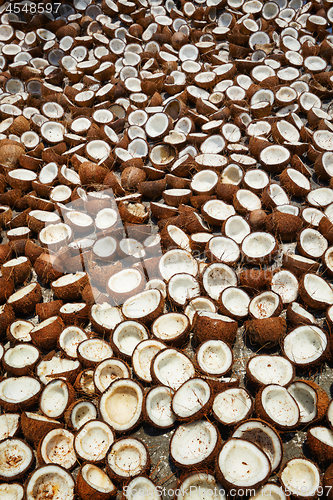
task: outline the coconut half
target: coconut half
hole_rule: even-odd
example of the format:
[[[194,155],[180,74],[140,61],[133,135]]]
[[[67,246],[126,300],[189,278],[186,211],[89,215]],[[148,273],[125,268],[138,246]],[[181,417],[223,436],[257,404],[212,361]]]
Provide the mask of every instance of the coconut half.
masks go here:
[[[73,477],[64,469],[56,465],[48,465],[37,468],[30,476],[26,485],[26,500],[35,500],[39,497],[45,495],[45,491],[56,491],[59,499],[64,500],[74,500],[74,491],[75,483]]]
[[[256,419],[252,419],[239,425],[232,435],[233,438],[242,438],[255,444],[265,452],[270,461],[272,473],[280,466],[283,455],[283,450],[281,438],[275,429],[265,422]]]
[[[124,356],[128,357],[132,356],[133,352],[135,348],[140,342],[148,339],[148,333],[146,328],[141,324],[135,321],[124,321],[117,326],[114,331],[111,337],[111,341],[116,350],[120,356]]]
[[[221,484],[217,482],[214,476],[205,472],[195,472],[187,474],[184,478],[181,478],[177,486],[175,500],[200,500],[206,497],[207,498],[211,497],[212,500],[226,500],[225,492]]]
[[[45,464],[50,464],[50,463],[61,466],[68,470],[72,469],[76,465],[77,459],[74,449],[74,435],[69,431],[60,427],[59,429],[54,429],[48,432],[41,440],[38,446],[38,457],[41,462]]]
[[[288,460],[280,474],[280,480],[283,488],[291,492],[291,494],[299,498],[309,498],[316,497],[321,486],[321,478],[319,469],[314,463],[309,460],[301,458],[297,458]]]
[[[245,487],[252,488],[256,488],[262,485],[270,475],[271,469],[270,461],[265,453],[255,444],[240,438],[231,438],[225,442],[218,456],[216,469],[217,477],[224,486],[238,490]]]
[[[132,357],[132,364],[134,372],[139,379],[148,382],[152,382],[151,369],[151,364],[154,357],[161,350],[166,348],[166,345],[158,340],[151,339],[149,340],[145,340],[139,343],[134,350]]]
[[[260,294],[254,297],[251,301],[249,305],[249,312],[252,317],[256,319],[261,319],[268,318],[274,316],[278,316],[282,309],[282,302],[280,296],[276,293],[272,291],[268,291]]]
[[[74,441],[74,445],[75,451],[79,459],[85,461],[96,463],[103,461],[107,455],[108,451],[114,440],[114,433],[107,423],[97,420],[91,420],[84,424],[76,435]]]
[[[115,380],[110,386],[102,395],[99,404],[99,408],[101,416],[105,422],[109,424],[113,429],[119,432],[124,432],[132,429],[137,425],[141,417],[143,402],[143,394],[140,385],[135,381],[128,379],[123,379],[119,380]]]
[[[126,438],[115,441],[112,445],[109,453],[107,456],[107,469],[108,475],[119,480],[123,480],[144,473],[148,468],[150,464],[150,459],[148,450],[145,444],[141,440],[134,438]]]
[[[151,364],[151,377],[158,383],[170,387],[173,389],[177,389],[185,382],[195,376],[195,370],[193,364],[187,356],[181,352],[174,349],[169,348],[161,351],[156,354]]]
[[[275,427],[282,430],[291,429],[295,428],[299,422],[300,416],[299,408],[294,398],[290,394],[286,388],[275,384],[271,384],[266,386],[257,393],[256,398],[256,410],[259,416],[270,423]]]
[[[209,463],[215,458],[220,442],[220,437],[217,428],[212,424],[205,420],[197,420],[192,422],[179,426],[173,435],[170,442],[170,455],[176,465],[182,468],[194,468]]]
[[[21,477],[27,472],[34,462],[34,456],[32,448],[22,440],[12,437],[0,441],[0,479],[3,481],[12,481]]]
[[[263,386],[269,385],[273,383],[283,386],[288,385],[293,379],[295,374],[295,370],[292,363],[287,359],[281,356],[263,355],[258,355],[252,357],[247,364],[247,375],[251,382],[258,385]]]
[[[309,367],[321,362],[325,355],[328,347],[328,340],[326,335],[319,327],[311,325],[304,325],[293,330],[288,334],[286,336],[283,341],[283,349],[286,356],[291,362],[297,366]]]
[[[150,424],[157,428],[164,429],[172,427],[176,420],[176,416],[172,410],[172,401],[174,392],[171,388],[164,386],[158,386],[150,389],[145,396],[145,402],[144,413]]]
[[[215,418],[224,425],[234,425],[248,418],[252,412],[253,408],[253,404],[252,399],[248,391],[242,388],[230,388],[219,393],[215,398],[213,402],[212,411]]]
[[[208,340],[202,344],[197,351],[196,356],[196,360],[200,371],[208,375],[217,376],[221,376],[227,373],[231,369],[233,361],[233,353],[229,346],[221,340]]]
[[[195,418],[195,420],[210,410],[212,391],[208,383],[204,380],[200,378],[192,378],[183,384],[175,393],[172,400],[172,409],[179,421],[188,421]]]

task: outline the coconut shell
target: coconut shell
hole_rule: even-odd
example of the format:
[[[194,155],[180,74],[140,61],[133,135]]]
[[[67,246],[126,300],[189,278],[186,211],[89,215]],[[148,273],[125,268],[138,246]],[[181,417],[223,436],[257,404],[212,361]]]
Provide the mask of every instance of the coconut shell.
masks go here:
[[[149,216],[149,212],[143,204],[139,203],[133,203],[125,201],[119,203],[118,208],[121,219],[126,223],[143,224],[148,222]]]
[[[134,191],[137,189],[139,183],[144,182],[146,179],[146,174],[141,168],[133,167],[127,167],[122,171],[121,176],[121,184],[125,190]]]
[[[229,204],[232,204],[239,187],[238,185],[226,183],[221,183],[221,182],[216,185],[216,194],[217,198]],[[211,199],[211,197],[208,198]]]
[[[137,186],[138,191],[144,196],[150,199],[157,199],[161,198],[163,192],[166,188],[166,180],[164,179],[157,179],[159,180],[154,180],[139,182]]]
[[[94,383],[93,382],[93,376],[94,370],[93,370],[89,368],[82,371],[78,373],[75,380],[73,385],[76,391],[86,396],[91,396],[96,393],[96,388]],[[87,391],[83,388],[82,379],[83,381],[85,377],[89,376],[89,380],[91,378],[94,389],[93,391]],[[70,406],[65,414],[65,419],[66,419],[69,411],[71,407]],[[80,400],[78,400],[73,404],[75,404]]]
[[[59,278],[63,275],[62,267],[59,263],[59,259],[55,255],[51,255],[47,253],[42,253],[36,260],[34,264],[34,268],[37,275],[43,284],[48,284],[53,281]]]
[[[264,386],[259,389],[255,396],[255,411],[257,415],[258,419],[262,420],[269,423],[271,425],[276,429],[282,431],[289,431],[294,429],[298,424],[298,423],[294,426],[293,427],[289,426],[279,426],[276,421],[270,418],[270,417],[265,411],[263,407],[261,399],[262,393],[266,386]]]
[[[318,464],[322,464],[320,465],[331,463],[333,462],[333,446],[331,446],[322,441],[317,438],[311,433],[311,429],[308,429],[307,434],[307,438],[306,443],[310,450],[311,454]],[[326,429],[326,426],[321,428]]]
[[[88,304],[88,305],[101,304],[105,302],[110,303],[110,297],[107,295],[101,292],[98,288],[94,287],[93,287],[88,283],[85,287],[82,292],[82,300]]]
[[[59,316],[53,316],[53,321],[41,328],[36,331],[32,330],[30,334],[34,345],[43,350],[50,350],[55,348],[57,344],[59,337],[65,326],[63,322]]]
[[[76,480],[76,489],[79,496],[82,500],[108,500],[116,495],[117,491],[116,487],[109,493],[99,491],[91,486],[91,485],[84,480],[82,473],[82,468],[87,464],[83,463],[78,473]]]
[[[85,161],[80,165],[79,173],[82,186],[83,185],[103,184],[103,181],[106,176],[108,172],[106,168],[89,161]]]
[[[288,324],[292,325],[292,327],[296,327],[304,325],[308,325],[313,324],[310,319],[295,312],[292,308],[292,303],[290,303],[287,308],[287,318]]]
[[[259,291],[266,290],[270,288],[273,276],[273,272],[269,270],[263,269],[245,269],[239,273],[239,278],[240,284],[246,291],[251,292],[258,293]]]
[[[59,314],[62,320],[64,321],[65,325],[73,325],[80,326],[85,325],[87,324],[89,320],[89,316],[90,306],[87,305],[89,304],[85,304],[85,306],[80,310],[75,312],[69,313],[64,312],[60,310],[59,309]]]
[[[62,305],[63,305],[63,301],[61,300],[55,300],[53,301],[40,303],[36,304],[36,306],[35,311],[39,318],[41,322],[53,316],[58,316],[59,310]]]
[[[303,224],[301,218],[297,216],[276,211],[266,217],[265,223],[267,231],[273,234],[284,242],[290,242],[294,240],[296,235],[301,231]]]
[[[14,311],[20,314],[26,315],[34,312],[36,304],[40,302],[42,298],[42,291],[39,283],[35,283],[36,286],[29,292],[22,297],[10,303],[13,307]]]
[[[57,428],[61,428],[63,424],[60,422],[55,421],[51,419],[47,421],[43,420],[35,419],[27,415],[24,411],[21,416],[20,424],[24,436],[26,440],[36,446],[43,437],[50,431]]]
[[[177,216],[179,210],[175,207],[173,207],[166,205],[159,204],[152,202],[150,204],[150,209],[153,217],[154,217],[158,220],[168,219],[172,217]]]
[[[221,319],[212,318],[196,313],[193,320],[193,324],[192,328],[194,333],[194,339],[197,344],[200,344],[208,340],[213,340],[215,339],[225,341],[228,345],[232,345],[234,342],[236,337],[238,325],[237,321],[227,321],[223,320],[223,316],[221,316]]]
[[[250,320],[245,322],[245,330],[248,336],[251,343],[258,345],[262,347],[272,347],[278,344],[284,336],[286,334],[287,328],[286,320],[281,317],[274,317],[270,318],[256,319]]]
[[[301,380],[297,380],[297,382],[302,382],[308,385],[316,392],[317,398],[317,403],[316,405],[317,409],[317,413],[316,417],[312,420],[312,423],[321,421],[325,416],[330,402],[330,399],[325,390],[316,383],[310,380],[303,380],[299,379]]]
[[[80,300],[82,295],[82,291],[89,281],[88,275],[85,274],[75,281],[75,282],[60,286],[55,286],[53,281],[51,284],[51,288],[54,294],[57,298],[66,302],[72,301],[76,301]]]
[[[326,216],[322,217],[319,223],[319,227],[318,228],[320,232],[328,241],[329,245],[333,245],[333,224]]]
[[[305,275],[302,275],[299,281],[299,294],[305,304],[311,308],[316,309],[324,309],[329,305],[324,302],[318,301],[314,299],[309,295],[304,286],[304,281]]]
[[[29,239],[26,243],[25,248],[25,255],[29,258],[34,266],[35,262],[40,255],[44,253],[48,253],[46,249],[38,245],[33,241]]]
[[[17,227],[27,226],[27,216],[31,209],[29,208],[27,208],[27,209],[20,213],[16,216],[12,218],[8,223],[7,221],[6,227],[10,229],[19,228]]]
[[[8,243],[4,243],[0,245],[0,265],[1,265],[6,262],[12,258],[13,252],[12,248]]]
[[[11,278],[0,277],[0,304],[4,304],[7,300],[9,296],[13,294],[15,289],[14,282],[15,281]]]
[[[294,259],[292,254],[283,254],[283,267],[290,271],[298,277],[302,276],[305,273],[316,273],[319,268],[320,264],[314,260],[310,263]]]
[[[15,284],[22,284],[29,276],[31,272],[31,268],[32,268],[30,260],[27,257],[27,260],[17,265],[11,266],[6,266],[2,265],[1,270],[2,276],[8,281],[13,280]]]
[[[4,304],[6,305],[0,307],[0,336],[4,336],[9,325],[15,321],[15,315],[14,310],[12,306],[8,304]]]
[[[35,407],[39,400],[41,391],[42,390],[42,386],[40,383],[40,388],[38,392],[29,398],[19,403],[12,403],[4,400],[0,398],[0,405],[5,412],[10,412],[10,413],[14,412],[14,413],[19,411],[28,410],[34,407]]]

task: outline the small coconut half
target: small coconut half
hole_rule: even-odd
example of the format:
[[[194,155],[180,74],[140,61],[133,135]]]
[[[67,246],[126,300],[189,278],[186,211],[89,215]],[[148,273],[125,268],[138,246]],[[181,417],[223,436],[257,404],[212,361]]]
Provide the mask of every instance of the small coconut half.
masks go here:
[[[77,477],[76,486],[78,493],[83,500],[87,500],[92,497],[96,500],[107,500],[115,496],[117,490],[116,487],[106,473],[102,469],[91,463],[82,464]]]
[[[252,317],[257,319],[270,318],[268,317],[278,316],[282,310],[282,303],[281,298],[278,294],[273,291],[268,291],[260,294],[254,297],[251,301],[249,305],[249,312]]]
[[[303,498],[305,499],[317,497],[319,489],[321,488],[321,478],[320,471],[316,464],[304,458],[295,458],[288,461],[284,466],[280,474],[280,482],[285,491],[288,491],[297,498]]]
[[[213,424],[205,420],[198,420],[185,424],[179,426],[173,435],[170,442],[170,456],[179,468],[193,468],[210,463],[215,457],[218,451],[220,445],[221,439],[217,429]]]
[[[255,355],[248,361],[246,370],[249,380],[253,383],[260,386],[265,386],[274,383],[283,386],[287,385],[294,379],[295,371],[293,364],[287,359],[281,356],[263,355]]]
[[[209,412],[212,400],[212,390],[208,382],[200,378],[192,378],[183,384],[175,393],[172,400],[172,409],[179,421],[188,421],[199,418]]]
[[[240,438],[231,438],[225,442],[217,458],[216,471],[217,477],[223,485],[229,489],[233,488],[236,491],[245,487],[252,488],[257,488],[265,482],[269,476],[271,471],[271,467],[270,462],[266,454],[255,444]],[[245,457],[242,461],[238,457]]]
[[[40,491],[44,495],[43,491],[56,491],[59,499],[74,500],[74,491],[75,485],[74,478],[66,470],[59,466],[51,464],[53,465],[48,465],[37,468],[30,476],[25,487],[26,497],[27,500],[36,500],[36,494],[39,495]]]
[[[160,429],[165,429],[173,426],[176,420],[176,416],[172,410],[172,399],[175,392],[169,387],[159,385],[150,389],[145,396],[144,416],[150,424]]]
[[[308,367],[321,363],[327,353],[328,345],[328,341],[327,336],[323,330],[316,326],[310,325],[305,325],[294,329],[286,335],[283,341],[283,350],[285,355],[291,362],[297,366]]]
[[[150,339],[148,340],[144,340],[138,344],[134,350],[132,357],[132,364],[135,375],[141,380],[148,382],[152,382],[151,369],[151,364],[154,357],[161,350],[166,348],[165,344],[157,340]]]
[[[234,425],[246,419],[251,415],[253,408],[253,404],[252,399],[248,391],[242,388],[231,388],[223,391],[216,395],[213,402],[212,411],[215,418],[224,425]]]
[[[110,426],[106,423],[99,420],[90,420],[83,425],[75,436],[74,443],[75,452],[80,460],[96,463],[104,461],[105,458],[114,440],[114,434]]]
[[[160,384],[165,385],[173,389],[177,389],[185,382],[195,376],[195,370],[193,364],[187,356],[181,352],[175,349],[167,348],[157,353],[154,358],[151,364],[151,375],[154,381]]]
[[[3,439],[0,443],[0,480],[5,481],[12,481],[21,477],[28,471],[33,464],[34,460],[34,454],[32,448],[22,440],[14,437]]]
[[[145,444],[141,440],[134,438],[122,438],[124,439],[119,439],[112,444],[109,454],[107,456],[107,472],[110,477],[115,479],[122,480],[145,473],[150,465],[150,458],[148,450]]]
[[[290,394],[286,388],[275,384],[270,384],[261,389],[256,396],[256,411],[259,417],[267,421],[277,428],[282,430],[293,429],[299,424],[300,414],[299,408],[294,398]]]

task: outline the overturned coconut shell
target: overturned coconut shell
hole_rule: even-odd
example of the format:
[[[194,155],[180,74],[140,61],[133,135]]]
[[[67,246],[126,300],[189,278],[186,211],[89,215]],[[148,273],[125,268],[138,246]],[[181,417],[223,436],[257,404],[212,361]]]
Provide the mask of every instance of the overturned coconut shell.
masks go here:
[[[222,340],[231,346],[235,340],[235,338],[237,333],[238,323],[230,318],[219,314],[202,311],[195,314],[193,321],[194,340],[199,344],[207,340],[214,340],[212,339]]]
[[[295,237],[295,235],[299,233],[302,227],[302,221],[300,217],[289,214],[276,211],[269,215],[266,219],[266,229],[284,242],[288,242],[292,241]]]
[[[250,342],[261,346],[262,347],[271,347],[277,345],[281,340],[285,334],[287,329],[286,319],[279,317],[271,318],[255,319],[245,322],[245,328],[246,332],[249,337]]]

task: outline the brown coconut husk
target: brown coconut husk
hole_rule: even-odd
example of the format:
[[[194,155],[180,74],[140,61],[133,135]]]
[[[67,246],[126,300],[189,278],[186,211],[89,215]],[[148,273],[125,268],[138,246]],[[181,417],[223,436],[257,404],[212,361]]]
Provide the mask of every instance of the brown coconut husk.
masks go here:
[[[270,318],[256,319],[250,320],[245,322],[245,330],[248,336],[251,343],[258,345],[262,347],[272,347],[278,344],[286,333],[287,329],[287,325],[285,319],[281,317],[274,317]]]
[[[273,234],[284,242],[290,242],[294,240],[296,234],[297,234],[301,231],[303,224],[301,218],[297,216],[276,211],[269,215],[267,217],[265,222],[267,231]]]
[[[225,342],[229,345],[233,344],[235,340],[237,332],[238,324],[235,320],[229,322],[224,320],[221,314],[221,319],[212,318],[196,313],[193,320],[193,325],[192,327],[194,335],[194,339],[196,343],[200,344],[208,340],[215,340],[213,339],[221,340]]]

